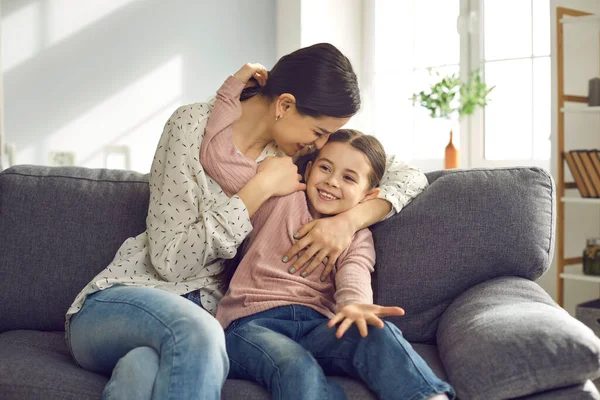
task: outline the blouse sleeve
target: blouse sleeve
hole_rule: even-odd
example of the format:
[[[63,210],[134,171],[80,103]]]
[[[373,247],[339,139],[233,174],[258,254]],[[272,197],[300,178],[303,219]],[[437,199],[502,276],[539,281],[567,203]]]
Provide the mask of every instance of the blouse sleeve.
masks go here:
[[[339,257],[335,277],[336,290],[335,295],[337,313],[345,306],[351,304],[373,304],[373,294],[371,284],[371,274],[374,270],[375,258],[375,251],[374,244],[371,232],[367,229],[363,229],[357,232],[351,244],[345,252]]]
[[[387,155],[387,161],[386,170],[379,185],[380,191],[379,197],[391,203],[392,209],[389,214],[385,217],[386,219],[399,212],[428,186],[427,178],[421,170],[415,167],[410,166],[397,159],[394,155]]]
[[[150,254],[153,265],[162,278],[168,281],[183,281],[201,276],[215,260],[234,258],[237,248],[252,229],[247,209],[241,199],[237,196],[228,197],[222,190],[209,191],[217,185],[208,185],[209,178],[200,170],[195,169],[193,165],[199,166],[199,145],[191,145],[188,135],[201,135],[198,131],[204,130],[209,113],[207,104],[180,107],[167,121],[154,158],[150,175],[150,204],[146,223]]]

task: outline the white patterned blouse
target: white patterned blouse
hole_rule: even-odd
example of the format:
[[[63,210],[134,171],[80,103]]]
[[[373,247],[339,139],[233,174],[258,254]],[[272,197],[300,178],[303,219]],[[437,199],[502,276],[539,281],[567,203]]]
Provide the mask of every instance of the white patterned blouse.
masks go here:
[[[223,268],[223,260],[233,258],[237,249],[252,229],[247,209],[238,195],[229,198],[221,189],[204,171],[199,159],[200,147],[207,121],[214,104],[214,99],[206,103],[196,103],[178,108],[167,121],[153,160],[149,179],[150,197],[146,231],[125,241],[119,249],[113,261],[90,281],[77,296],[66,314],[67,324],[70,316],[80,311],[86,296],[117,284],[154,287],[179,295],[199,289],[203,307],[214,315],[221,296],[215,276]],[[379,197],[388,200],[394,206],[388,217],[401,209],[426,188],[427,180],[422,171],[396,160],[394,156],[388,156],[387,169],[380,185],[381,192]],[[278,154],[277,145],[269,144],[256,161]]]

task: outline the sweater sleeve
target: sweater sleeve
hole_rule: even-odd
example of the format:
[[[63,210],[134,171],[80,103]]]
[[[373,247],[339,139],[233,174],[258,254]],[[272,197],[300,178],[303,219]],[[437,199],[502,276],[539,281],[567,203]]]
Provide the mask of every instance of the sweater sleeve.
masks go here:
[[[231,196],[240,191],[256,173],[258,164],[253,160],[249,160],[237,150],[234,143],[231,125],[240,118],[242,111],[241,103],[239,98],[244,86],[237,78],[230,76],[217,92],[215,104],[207,124],[204,137],[200,149],[200,160],[207,174],[218,183],[227,195]]]
[[[345,252],[339,257],[335,278],[336,290],[335,294],[336,306],[336,312],[338,312],[345,306],[351,304],[373,304],[373,294],[371,284],[371,274],[374,270],[375,258],[375,251],[373,239],[370,230],[366,229],[362,229],[356,233],[354,238],[351,244]]]
[[[420,169],[408,165],[399,160],[393,155],[388,155],[386,169],[379,186],[380,192],[379,197],[391,203],[392,209],[389,214],[385,217],[386,219],[399,212],[428,186],[428,182],[426,177]]]
[[[199,147],[190,145],[188,135],[201,135],[197,132],[204,129],[209,108],[206,104],[180,107],[167,121],[153,160],[150,176],[150,203],[146,222],[150,256],[156,270],[162,278],[168,281],[184,281],[202,274],[214,260],[233,258],[237,248],[252,229],[248,213],[243,201],[237,196],[228,197],[223,191],[209,191],[208,178],[201,171],[194,171],[192,159],[197,161],[194,165],[200,165],[198,161]]]

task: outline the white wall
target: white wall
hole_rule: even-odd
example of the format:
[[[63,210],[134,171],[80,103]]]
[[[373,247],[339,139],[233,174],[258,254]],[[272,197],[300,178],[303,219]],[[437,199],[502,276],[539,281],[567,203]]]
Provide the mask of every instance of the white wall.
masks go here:
[[[217,90],[224,79],[246,62],[259,62],[271,68],[275,61],[275,0],[202,0],[2,0],[2,52],[5,92],[5,134],[7,141],[17,145],[17,163],[47,164],[50,151],[72,151],[76,153],[76,164],[89,167],[103,167],[105,145],[127,145],[131,152],[133,169],[147,173],[164,123],[175,108],[182,104],[204,100]]]
[[[589,78],[600,76],[600,44],[597,30],[587,26],[565,25],[565,54],[565,93],[573,95],[587,96],[587,87]],[[595,205],[587,205],[565,204],[566,220],[566,257],[580,257],[587,238],[600,236],[600,207]],[[552,139],[551,172],[553,176],[557,177],[557,108],[556,7],[561,6],[600,14],[600,0],[551,0],[552,69]],[[566,114],[565,119],[566,149],[591,148],[600,148],[600,139],[598,133],[600,129],[600,117],[596,115],[584,115]],[[572,315],[578,303],[599,297],[599,284],[567,280],[565,284],[565,307]],[[551,270],[538,281],[552,296],[556,296],[556,254]],[[579,196],[576,191],[570,190],[566,193],[571,196]],[[572,181],[571,175],[567,173],[567,180]]]

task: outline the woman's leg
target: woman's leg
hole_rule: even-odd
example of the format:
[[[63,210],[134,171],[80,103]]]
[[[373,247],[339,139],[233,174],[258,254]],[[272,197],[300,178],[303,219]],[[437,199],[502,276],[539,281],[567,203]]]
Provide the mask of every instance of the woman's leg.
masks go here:
[[[327,327],[327,319],[323,317],[323,322],[302,338],[300,343],[312,353],[322,367],[326,374],[345,374],[361,380],[382,399],[428,399],[438,394],[447,393],[450,398],[454,398],[454,392],[451,386],[437,377],[426,363],[403,337],[399,329],[393,324],[386,321],[383,329],[369,326],[367,338],[361,338],[357,328],[353,327],[345,333],[341,340],[335,337],[336,329]]]
[[[152,399],[220,399],[221,388],[227,376],[229,365],[225,349],[224,334],[220,325],[210,314],[187,299],[159,289],[130,286],[116,286],[93,294],[87,298],[81,310],[71,318],[69,334],[70,344],[75,359],[83,368],[108,375],[112,374],[109,391],[114,392],[124,384],[139,386],[138,393],[152,393]],[[140,356],[148,360],[152,358],[148,350],[131,351],[138,348],[154,349],[158,357],[158,366],[149,366],[157,371],[153,380],[150,373],[134,375],[141,381],[130,381],[126,375],[130,373],[129,366],[137,363]],[[124,358],[122,365],[113,372],[114,367]]]
[[[136,347],[119,360],[113,370],[112,375],[110,380],[104,389],[102,398],[105,400],[116,399],[151,399],[154,384],[159,368],[159,355],[155,350],[149,347]]]
[[[312,355],[292,339],[298,332],[298,323],[293,318],[293,310],[286,306],[266,311],[251,317],[244,318],[233,323],[226,333],[226,343],[231,365],[230,378],[250,380],[259,383],[272,393],[272,399],[293,400],[334,399],[346,399],[343,389],[336,383],[328,379]]]

